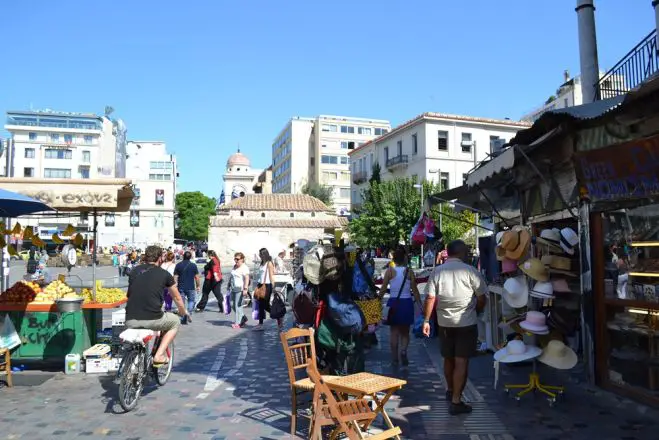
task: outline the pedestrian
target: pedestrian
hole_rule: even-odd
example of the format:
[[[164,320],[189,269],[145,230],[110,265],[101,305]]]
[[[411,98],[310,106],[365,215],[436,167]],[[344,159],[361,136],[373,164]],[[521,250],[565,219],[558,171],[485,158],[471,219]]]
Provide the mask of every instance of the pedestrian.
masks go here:
[[[180,293],[183,300],[187,299],[187,309],[190,314],[195,309],[196,294],[200,289],[199,271],[197,265],[191,261],[192,255],[190,252],[185,252],[183,256],[183,261],[180,262],[175,266],[173,274],[176,281]],[[182,324],[188,324],[187,315],[181,318]],[[175,255],[170,251],[168,254]]]
[[[266,248],[259,249],[260,262],[258,280],[258,288],[265,284],[266,293],[265,298],[257,299],[259,310],[259,321],[258,325],[254,327],[255,332],[263,330],[263,322],[266,317],[266,311],[269,312],[275,273],[273,260]],[[281,325],[281,320],[278,320],[278,325]]]
[[[403,366],[409,365],[407,351],[410,339],[410,328],[414,322],[414,300],[420,306],[421,300],[413,270],[409,269],[407,254],[404,248],[400,247],[394,251],[393,258],[395,266],[387,269],[384,276],[379,296],[383,297],[388,286],[390,295],[387,304],[391,312],[387,319],[387,323],[390,327],[390,344],[392,364],[396,366],[400,360]]]
[[[246,324],[247,320],[243,310],[243,300],[248,297],[248,291],[250,274],[249,269],[245,261],[244,253],[238,252],[234,254],[234,260],[235,264],[231,272],[230,285],[230,291],[232,300],[232,304],[235,314],[235,323],[231,326],[235,329],[240,329]]]
[[[164,251],[161,257],[163,262],[160,267],[168,272],[174,277],[175,265],[175,261],[174,263],[175,255],[171,252]],[[164,297],[165,311],[171,311],[173,299],[169,293],[169,289],[165,289],[164,293]],[[180,294],[182,292],[179,286]]]
[[[222,274],[220,261],[216,254],[213,250],[208,251],[209,259],[204,268],[204,283],[202,289],[202,296],[196,307],[196,312],[203,312],[205,309],[208,301],[209,295],[212,292],[216,298],[218,303],[219,312],[222,313],[224,310],[223,304],[224,300],[221,289],[223,279],[222,278]],[[191,255],[192,255],[194,251],[190,249]]]
[[[427,283],[424,310],[423,335],[430,336],[430,317],[436,301],[436,312],[441,348],[441,354],[444,359],[444,372],[447,384],[446,399],[450,401],[449,412],[454,415],[472,412],[472,407],[462,402],[461,398],[467,379],[469,359],[476,354],[478,339],[477,314],[485,308],[487,286],[483,278],[475,268],[465,263],[468,255],[468,247],[462,240],[455,240],[446,247],[448,258],[442,265],[436,267]]]

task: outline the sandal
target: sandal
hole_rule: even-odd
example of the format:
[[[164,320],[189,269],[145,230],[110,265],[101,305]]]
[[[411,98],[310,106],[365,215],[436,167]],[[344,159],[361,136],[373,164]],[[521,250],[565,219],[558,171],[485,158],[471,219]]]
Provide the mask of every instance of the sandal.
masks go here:
[[[170,360],[169,359],[165,359],[167,360],[161,362],[153,361],[153,367],[156,368],[160,368],[168,364],[169,364]]]

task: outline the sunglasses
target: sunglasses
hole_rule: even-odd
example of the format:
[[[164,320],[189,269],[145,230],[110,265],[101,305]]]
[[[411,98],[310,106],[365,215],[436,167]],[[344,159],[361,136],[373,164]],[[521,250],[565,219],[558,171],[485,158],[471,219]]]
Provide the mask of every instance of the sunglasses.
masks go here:
[[[234,261],[240,261],[243,259],[241,258],[234,258]]]

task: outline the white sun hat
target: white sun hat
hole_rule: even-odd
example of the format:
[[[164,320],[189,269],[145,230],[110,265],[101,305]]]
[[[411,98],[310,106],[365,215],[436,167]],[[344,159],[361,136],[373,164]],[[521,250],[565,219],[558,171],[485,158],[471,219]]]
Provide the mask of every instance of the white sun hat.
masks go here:
[[[526,345],[522,340],[510,340],[505,347],[497,351],[494,355],[494,360],[498,362],[507,363],[513,363],[520,362],[536,358],[542,354],[542,350],[539,347]]]
[[[562,249],[568,254],[573,255],[575,251],[575,247],[579,244],[579,238],[577,234],[573,229],[569,228],[562,228],[560,236],[560,244]]]
[[[553,286],[552,282],[546,281],[548,282],[543,282],[537,281],[534,285],[530,292],[530,296],[537,298],[544,299],[549,299],[554,298],[554,293]]]
[[[543,351],[541,356],[537,359],[541,362],[554,368],[564,370],[571,369],[578,363],[578,358],[575,352],[561,341],[557,340],[551,340]]]
[[[518,277],[510,278],[506,280],[503,286],[502,296],[508,305],[514,308],[518,308],[525,307],[528,302],[528,298],[529,294],[528,287],[525,277],[521,276]]]

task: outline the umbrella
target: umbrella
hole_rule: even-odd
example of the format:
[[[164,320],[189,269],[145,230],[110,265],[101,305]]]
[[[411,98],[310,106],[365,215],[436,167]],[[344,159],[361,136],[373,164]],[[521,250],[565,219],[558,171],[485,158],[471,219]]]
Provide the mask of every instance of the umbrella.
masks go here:
[[[18,193],[11,192],[0,188],[0,217],[8,217],[12,218],[37,212],[52,211],[53,209],[47,205],[39,201]]]

